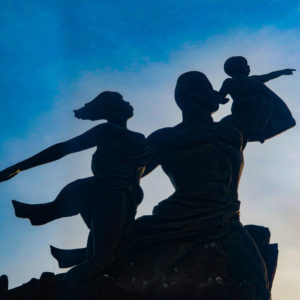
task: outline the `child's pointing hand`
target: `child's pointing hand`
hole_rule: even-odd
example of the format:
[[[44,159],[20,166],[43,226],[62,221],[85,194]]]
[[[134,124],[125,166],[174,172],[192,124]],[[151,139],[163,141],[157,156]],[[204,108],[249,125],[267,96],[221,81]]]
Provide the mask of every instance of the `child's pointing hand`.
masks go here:
[[[283,69],[282,72],[283,75],[293,75],[293,72],[297,71],[295,70],[297,69]]]

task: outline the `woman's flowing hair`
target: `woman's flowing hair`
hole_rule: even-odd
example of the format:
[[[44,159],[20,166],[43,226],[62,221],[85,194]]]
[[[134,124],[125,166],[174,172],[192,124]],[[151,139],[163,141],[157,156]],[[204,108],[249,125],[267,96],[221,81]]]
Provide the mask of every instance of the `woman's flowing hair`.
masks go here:
[[[75,117],[80,119],[87,120],[94,120],[107,119],[109,111],[113,107],[115,98],[116,99],[122,99],[122,95],[120,93],[116,92],[108,91],[104,91],[97,96],[91,101],[85,104],[82,108],[75,110],[74,111]]]

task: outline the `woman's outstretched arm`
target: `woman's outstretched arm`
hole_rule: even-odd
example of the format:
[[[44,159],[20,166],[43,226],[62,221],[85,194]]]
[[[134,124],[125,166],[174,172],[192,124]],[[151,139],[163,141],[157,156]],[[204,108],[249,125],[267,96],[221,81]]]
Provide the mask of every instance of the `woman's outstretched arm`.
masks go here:
[[[12,166],[0,172],[0,182],[3,181],[8,180],[16,175],[21,171],[54,161],[59,159],[69,154],[88,149],[100,144],[101,140],[103,140],[103,135],[105,131],[106,124],[101,124],[76,137],[67,141],[60,143],[54,145],[49,147],[35,155]]]

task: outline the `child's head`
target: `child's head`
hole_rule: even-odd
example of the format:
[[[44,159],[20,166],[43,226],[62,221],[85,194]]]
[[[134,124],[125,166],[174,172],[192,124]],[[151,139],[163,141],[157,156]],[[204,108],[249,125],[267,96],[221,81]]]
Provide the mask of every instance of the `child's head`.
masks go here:
[[[234,77],[240,75],[244,75],[248,76],[250,72],[250,68],[247,62],[246,58],[245,58],[241,56],[233,56],[235,57],[231,57],[225,61],[224,68],[225,73],[232,77]]]
[[[96,96],[92,101],[87,103],[81,108],[77,110],[74,110],[75,116],[80,119],[89,120],[99,120],[103,119],[107,120],[116,119],[128,119],[133,116],[133,110],[132,106],[128,102],[123,99],[122,95],[117,92],[105,91]]]

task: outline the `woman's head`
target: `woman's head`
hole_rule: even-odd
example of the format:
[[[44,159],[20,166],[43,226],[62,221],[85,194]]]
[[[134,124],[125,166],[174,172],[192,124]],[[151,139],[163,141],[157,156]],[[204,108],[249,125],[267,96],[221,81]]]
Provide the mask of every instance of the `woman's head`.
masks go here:
[[[219,106],[219,97],[213,88],[207,77],[203,73],[196,71],[191,71],[181,74],[177,81],[175,91],[175,100],[177,104],[181,110],[205,109],[212,113],[218,110]]]
[[[225,61],[224,66],[224,70],[226,74],[232,77],[239,75],[246,75],[248,76],[250,72],[250,68],[246,59],[247,58],[245,58],[241,56],[233,56],[235,57],[231,57]]]
[[[105,91],[101,93],[91,101],[87,103],[81,108],[77,110],[74,110],[75,117],[80,119],[87,120],[92,120],[92,121],[104,119],[109,121],[119,119],[125,119],[127,120],[133,116],[133,109],[131,105],[123,99],[122,95],[117,92]]]

